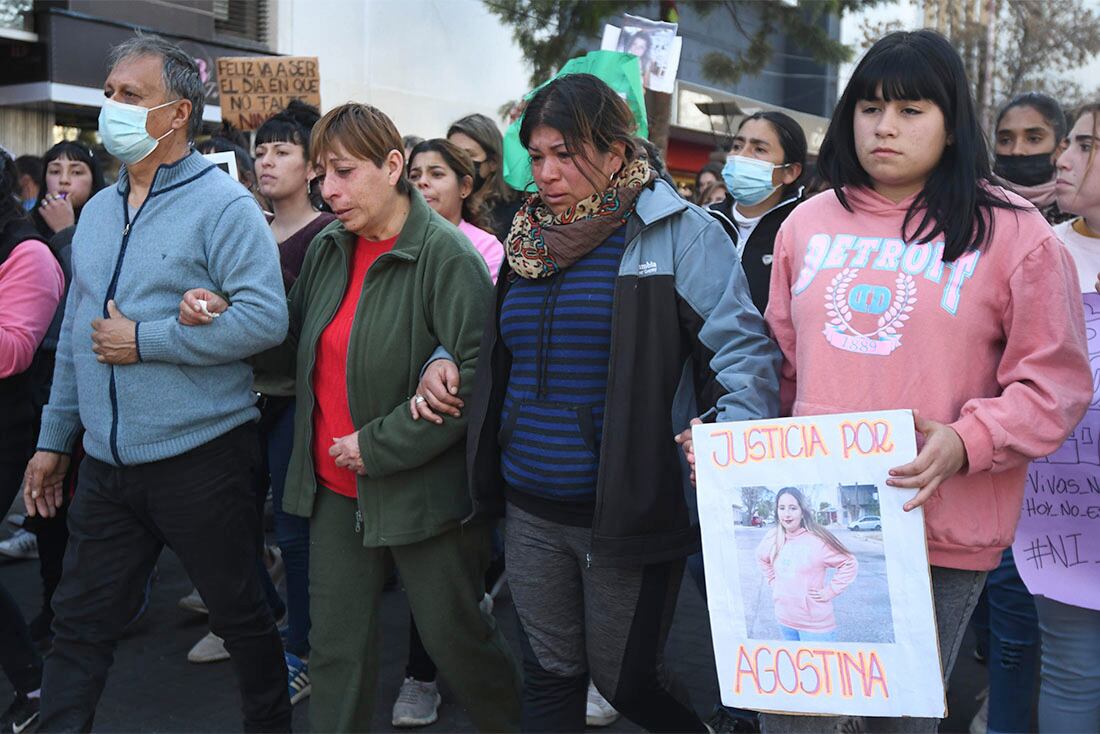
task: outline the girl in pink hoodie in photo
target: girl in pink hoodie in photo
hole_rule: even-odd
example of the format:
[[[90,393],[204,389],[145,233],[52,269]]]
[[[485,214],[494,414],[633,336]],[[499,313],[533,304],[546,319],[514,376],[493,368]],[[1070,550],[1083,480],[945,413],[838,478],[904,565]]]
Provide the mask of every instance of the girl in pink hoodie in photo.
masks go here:
[[[756,549],[756,557],[773,597],[776,619],[780,627],[782,639],[796,641],[836,641],[836,621],[832,603],[855,579],[858,572],[858,562],[852,553],[829,531],[818,523],[802,492],[795,487],[785,487],[777,494],[775,507],[776,527],[768,532]],[[836,570],[826,584],[827,569]]]
[[[914,461],[890,470],[889,487],[918,490],[902,509],[923,508],[942,667],[947,680],[985,578],[1011,543],[1020,512],[1028,461],[1055,451],[1082,416],[1093,394],[1081,303],[1074,266],[1043,216],[1028,201],[993,184],[988,152],[960,55],[942,35],[928,30],[892,33],[877,41],[860,62],[838,104],[819,155],[818,173],[832,188],[797,207],[777,234],[766,320],[784,355],[781,379],[781,409],[793,416],[912,408],[920,453]],[[822,718],[764,714],[765,732],[831,730]],[[875,719],[873,731],[937,731],[938,718]]]

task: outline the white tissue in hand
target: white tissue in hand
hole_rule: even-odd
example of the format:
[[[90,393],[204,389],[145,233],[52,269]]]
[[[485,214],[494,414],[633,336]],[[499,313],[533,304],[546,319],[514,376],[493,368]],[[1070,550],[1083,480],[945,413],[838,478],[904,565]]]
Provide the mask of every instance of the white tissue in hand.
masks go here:
[[[199,307],[201,312],[206,315],[212,318],[217,318],[222,314],[218,313],[213,313],[209,311],[208,305],[208,301],[201,299],[196,299],[196,302]]]

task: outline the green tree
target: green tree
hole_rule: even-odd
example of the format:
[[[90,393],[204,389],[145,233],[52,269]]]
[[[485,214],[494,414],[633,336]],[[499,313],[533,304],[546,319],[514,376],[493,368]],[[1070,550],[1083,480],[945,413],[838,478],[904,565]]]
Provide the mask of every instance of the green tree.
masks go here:
[[[728,15],[743,40],[735,53],[710,52],[702,60],[703,74],[712,81],[723,86],[733,86],[744,76],[760,73],[772,58],[775,38],[787,38],[819,63],[834,64],[850,60],[852,49],[827,35],[827,21],[832,14],[838,16],[877,4],[881,0],[802,0],[796,4],[790,0],[761,0],[757,2],[738,0],[678,0],[659,3],[661,20],[675,20],[674,14],[688,10],[704,16],[720,13]],[[644,15],[652,11],[653,3],[642,0],[483,0],[484,5],[512,29],[514,38],[532,68],[531,81],[533,87],[553,75],[569,59],[585,53],[585,42],[601,35],[604,25],[615,21],[624,11]],[[670,96],[647,94],[650,122],[650,138],[663,149],[667,140],[670,106]]]

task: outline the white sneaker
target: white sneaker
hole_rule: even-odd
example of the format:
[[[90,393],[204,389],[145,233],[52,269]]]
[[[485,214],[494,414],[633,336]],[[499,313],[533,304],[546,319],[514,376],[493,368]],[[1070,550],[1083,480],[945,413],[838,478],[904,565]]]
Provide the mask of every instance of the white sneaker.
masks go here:
[[[436,682],[422,682],[410,677],[405,677],[392,710],[392,726],[397,727],[417,727],[430,725],[438,720],[438,709],[441,699]]]
[[[0,543],[0,555],[12,559],[19,560],[38,559],[37,537],[33,533],[20,529],[9,538]]]
[[[217,662],[230,659],[230,655],[224,645],[224,640],[211,632],[209,632],[194,645],[187,655],[188,662],[195,663],[208,663]]]
[[[208,610],[197,588],[193,588],[189,594],[179,599],[178,603],[178,607],[184,610],[193,612],[202,615],[208,615]]]
[[[594,684],[590,681],[587,694],[586,725],[594,727],[604,727],[612,724],[619,719],[620,715],[600,693]]]

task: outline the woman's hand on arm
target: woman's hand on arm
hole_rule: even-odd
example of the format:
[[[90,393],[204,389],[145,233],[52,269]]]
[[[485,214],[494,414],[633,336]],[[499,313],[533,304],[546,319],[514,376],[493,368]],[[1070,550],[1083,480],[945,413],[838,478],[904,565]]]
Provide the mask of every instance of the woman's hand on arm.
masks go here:
[[[408,401],[412,420],[424,419],[437,424],[443,424],[442,414],[459,418],[464,403],[457,395],[460,388],[460,376],[458,367],[454,361],[446,359],[437,359],[429,364],[424,370],[415,395]]]
[[[907,512],[923,505],[934,493],[943,482],[965,469],[967,462],[966,448],[958,433],[948,425],[927,419],[913,410],[915,429],[924,436],[924,444],[914,461],[890,470],[891,478],[886,481],[889,486],[905,489],[915,488],[919,490],[916,496],[904,505],[903,509]]]
[[[185,326],[199,326],[211,323],[217,315],[227,310],[229,306],[228,302],[220,295],[204,288],[197,288],[186,291],[179,305],[179,322]]]

